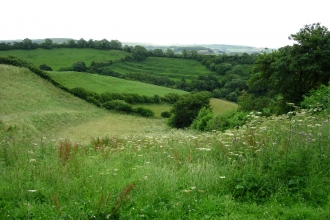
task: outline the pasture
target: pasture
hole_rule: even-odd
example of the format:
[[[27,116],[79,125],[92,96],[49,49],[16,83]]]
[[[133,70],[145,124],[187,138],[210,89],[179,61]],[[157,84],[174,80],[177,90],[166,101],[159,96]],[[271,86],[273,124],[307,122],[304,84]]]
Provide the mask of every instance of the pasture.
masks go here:
[[[196,79],[199,75],[216,74],[209,70],[199,62],[195,60],[191,59],[167,58],[153,57],[149,57],[145,60],[141,61],[133,61],[117,62],[113,64],[109,65],[109,68],[114,71],[122,74],[131,73],[146,73],[155,75],[160,76],[166,76],[175,81],[179,81],[183,78],[189,82],[193,79]]]
[[[99,62],[111,60],[118,60],[125,57],[128,53],[124,51],[116,50],[101,50],[89,48],[54,48],[49,50],[40,48],[33,50],[18,50],[0,51],[0,56],[6,56],[10,55],[25,59],[33,64],[38,67],[42,64],[49,66],[55,71],[61,69],[59,68],[71,67],[73,63],[80,61],[84,61],[88,67],[92,61],[97,61]]]
[[[110,92],[117,93],[136,93],[140,95],[152,96],[155,94],[162,96],[169,93],[186,94],[188,93],[184,91],[168,88],[139,82],[126,80],[109,76],[105,76],[96,74],[83,73],[79,72],[60,72],[50,71],[49,74],[52,78],[61,84],[69,88],[81,87],[87,90],[92,91],[98,93]]]

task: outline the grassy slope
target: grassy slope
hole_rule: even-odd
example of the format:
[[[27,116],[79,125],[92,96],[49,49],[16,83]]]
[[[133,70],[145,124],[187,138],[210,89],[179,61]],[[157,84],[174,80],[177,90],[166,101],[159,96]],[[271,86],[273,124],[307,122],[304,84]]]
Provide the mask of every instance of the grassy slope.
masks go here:
[[[304,113],[291,120],[284,116],[267,121],[263,118],[255,117],[247,127],[228,133],[194,133],[188,130],[165,130],[163,121],[111,114],[94,107],[59,90],[25,69],[0,65],[0,103],[1,109],[0,120],[7,124],[27,124],[32,128],[38,128],[40,136],[52,132],[70,137],[87,139],[109,133],[110,138],[102,143],[77,147],[63,142],[54,146],[49,140],[45,140],[46,145],[21,143],[19,138],[3,137],[0,126],[0,163],[0,219],[7,219],[104,219],[117,210],[113,218],[122,219],[168,219],[172,218],[185,219],[329,219],[329,175],[328,168],[330,125],[327,118],[307,117]],[[135,182],[131,191],[123,187]],[[115,136],[129,131],[124,139]],[[58,146],[67,147],[71,152],[63,150]],[[244,203],[237,199],[242,194]],[[263,192],[267,197],[264,201]],[[254,196],[259,200],[254,202]]]
[[[68,137],[78,141],[89,141],[91,137],[99,136],[103,136],[107,133],[113,134],[128,135],[132,133],[143,131],[149,126],[162,126],[165,122],[153,119],[148,119],[126,115],[109,113],[71,95],[60,90],[24,68],[20,68],[4,65],[0,65],[0,79],[1,83],[0,88],[0,120],[9,126],[18,126],[26,136],[44,136],[57,138],[62,137]]]
[[[179,81],[184,77],[187,80],[195,79],[199,75],[204,75],[212,72],[209,70],[199,62],[195,60],[186,59],[170,58],[149,57],[145,60],[141,61],[131,61],[121,62],[115,63],[108,67],[114,71],[122,74],[129,73],[146,73],[153,74],[161,76],[167,76],[174,80]]]
[[[137,93],[141,95],[153,96],[155,94],[162,96],[166,94],[171,93],[186,94],[187,92],[180,90],[172,89],[154,85],[133,81],[126,80],[113,77],[94,74],[75,72],[48,72],[55,80],[69,88],[82,87],[88,90],[93,91],[97,93],[111,92],[122,93]]]
[[[18,57],[23,58],[37,66],[44,64],[50,66],[53,70],[57,70],[63,67],[70,67],[74,63],[80,61],[84,61],[88,67],[92,61],[98,61],[117,60],[126,56],[128,53],[123,51],[113,50],[100,50],[89,48],[80,49],[78,48],[55,48],[50,50],[45,49],[27,50],[18,50],[0,51],[0,55],[5,56],[10,55]]]

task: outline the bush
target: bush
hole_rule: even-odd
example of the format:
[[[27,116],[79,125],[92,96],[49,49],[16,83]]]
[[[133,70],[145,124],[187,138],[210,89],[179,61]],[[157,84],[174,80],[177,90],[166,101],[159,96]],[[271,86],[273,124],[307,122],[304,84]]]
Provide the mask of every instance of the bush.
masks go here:
[[[44,64],[43,64],[39,66],[39,69],[42,70],[48,71],[52,71],[52,68]]]
[[[165,112],[161,112],[161,117],[165,118],[169,118],[171,116],[171,112],[167,111],[163,111]]]
[[[207,108],[203,107],[199,112],[198,116],[194,120],[192,124],[191,125],[192,128],[202,131],[206,131],[209,130],[208,127],[208,123],[214,118],[214,114],[212,110]]]
[[[235,110],[231,111],[229,111],[223,114],[219,115],[218,115],[208,122],[206,131],[207,130],[210,131],[212,130],[225,131],[225,130],[241,126],[245,124],[247,120],[247,114],[248,113]]]
[[[144,117],[152,117],[154,116],[154,112],[151,110],[147,108],[142,107],[138,107],[134,109],[133,108],[133,112]]]
[[[133,112],[133,107],[129,104],[123,101],[119,100],[113,100],[115,101],[110,101],[103,104],[103,107],[109,110],[114,110],[116,111],[129,113]]]
[[[73,71],[82,72],[86,72],[87,68],[85,62],[79,61],[81,62],[77,62],[72,65],[72,67]]]
[[[163,98],[162,96],[162,101],[172,104],[176,102],[180,99],[180,95],[176,93],[170,93],[166,94]]]
[[[323,109],[329,109],[330,105],[330,86],[321,85],[318,89],[314,90],[314,89],[310,91],[309,96],[304,96],[303,95],[304,99],[301,103],[301,105],[303,108],[312,109],[316,111]]]
[[[200,92],[198,93],[190,94],[182,96],[181,97],[173,106],[171,110],[173,114],[169,119],[168,124],[173,127],[178,128],[182,128],[189,127],[193,121],[197,116],[201,108],[205,107],[209,108],[210,97],[210,93],[206,92]]]

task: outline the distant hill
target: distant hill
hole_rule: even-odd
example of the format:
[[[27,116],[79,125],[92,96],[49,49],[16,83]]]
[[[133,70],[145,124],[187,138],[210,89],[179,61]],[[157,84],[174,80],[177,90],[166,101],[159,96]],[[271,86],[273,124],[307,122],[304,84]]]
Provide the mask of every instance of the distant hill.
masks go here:
[[[72,40],[72,38],[48,38],[50,39],[54,42],[53,43],[61,44],[70,40]],[[0,40],[0,43],[6,43],[21,42],[24,40],[22,39],[17,39],[15,40]],[[31,39],[33,43],[38,43],[38,44],[43,42],[46,40],[44,39]]]

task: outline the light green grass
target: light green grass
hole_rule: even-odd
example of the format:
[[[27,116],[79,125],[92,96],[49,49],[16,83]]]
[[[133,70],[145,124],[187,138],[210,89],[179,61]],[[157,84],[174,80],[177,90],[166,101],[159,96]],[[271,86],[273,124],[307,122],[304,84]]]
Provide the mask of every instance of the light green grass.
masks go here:
[[[210,73],[215,75],[215,73],[209,70],[199,62],[195,60],[189,59],[169,58],[149,57],[145,60],[141,61],[131,61],[121,62],[115,63],[109,66],[109,68],[116,72],[123,74],[128,73],[146,73],[161,76],[167,76],[172,79],[176,81],[180,81],[184,77],[188,82],[192,79],[196,79],[200,75],[205,75]]]
[[[26,69],[4,65],[0,65],[0,107],[0,120],[8,126],[14,127],[17,126],[26,137],[31,137],[36,138],[40,137],[65,138],[70,138],[77,141],[82,141],[89,142],[91,137],[100,136],[102,137],[107,134],[126,135],[137,132],[148,130],[148,126],[154,127],[157,126],[162,127],[165,123],[161,121],[126,115],[109,113],[69,94],[55,87]],[[136,123],[139,126],[131,126]]]
[[[112,60],[118,60],[125,57],[128,53],[124,51],[114,50],[100,50],[89,48],[81,48],[83,49],[75,48],[54,48],[49,50],[45,49],[25,50],[18,50],[0,51],[0,56],[6,56],[10,55],[25,59],[26,60],[39,67],[41,64],[45,64],[50,67],[54,70],[58,70],[64,67],[71,67],[73,63],[80,61],[84,61],[88,67],[92,61],[99,61],[97,62]]]
[[[213,112],[217,115],[222,114],[228,111],[232,110],[237,109],[237,104],[235,103],[224,100],[213,98],[210,99],[210,104]],[[154,112],[156,117],[161,117],[161,113],[165,111],[170,111],[172,106],[168,104],[145,104],[143,105],[136,105],[138,106],[145,107],[150,109]]]
[[[238,105],[236,103],[220,99],[215,98],[211,98],[210,100],[210,104],[214,113],[217,115],[222,114],[228,111],[232,110],[237,109]]]
[[[136,93],[140,95],[152,96],[155,94],[162,96],[169,93],[186,94],[187,92],[180,90],[173,89],[139,82],[135,81],[131,81],[113,77],[94,74],[75,72],[55,72],[53,71],[49,73],[52,78],[61,84],[69,88],[81,87],[93,92],[100,93],[108,92],[119,93]]]

